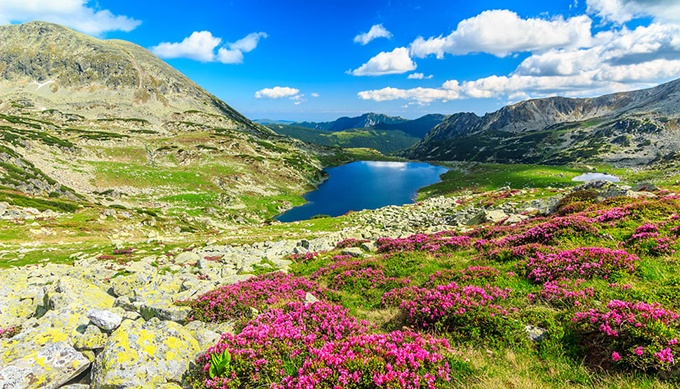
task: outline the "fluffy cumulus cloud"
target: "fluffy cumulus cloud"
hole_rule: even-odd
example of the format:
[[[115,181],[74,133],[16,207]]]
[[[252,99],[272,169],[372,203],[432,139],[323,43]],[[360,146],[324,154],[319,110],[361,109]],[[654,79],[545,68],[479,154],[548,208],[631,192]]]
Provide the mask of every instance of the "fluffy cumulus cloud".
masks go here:
[[[433,78],[433,75],[428,75],[426,76],[422,73],[412,73],[407,76],[407,79],[417,79],[415,80],[429,79]]]
[[[381,24],[377,24],[372,26],[368,32],[357,35],[354,39],[354,43],[359,43],[365,45],[375,39],[380,38],[390,38],[394,35],[390,32]]]
[[[421,58],[431,55],[435,55],[441,59],[445,54],[462,55],[479,52],[489,53],[499,57],[504,57],[516,52],[522,52],[542,50],[561,47],[579,47],[589,45],[591,38],[591,19],[584,15],[566,19],[559,17],[550,20],[537,18],[522,19],[514,12],[507,10],[489,10],[471,18],[461,21],[453,32],[447,36],[431,37],[427,39],[419,37],[411,43],[410,50],[413,56]]]
[[[287,87],[276,86],[272,88],[265,88],[260,90],[255,93],[255,98],[259,99],[264,98],[275,99],[286,98],[290,98],[297,99],[297,96],[300,96],[300,90],[295,88]]]
[[[621,24],[638,17],[652,17],[657,21],[676,23],[680,22],[680,1],[676,0],[587,0],[587,12],[598,16],[607,21]]]
[[[588,12],[599,12],[600,17],[616,22],[629,20],[640,15],[653,16],[655,21],[632,28],[615,24],[593,35],[589,32],[591,20],[585,15],[565,20],[561,19],[545,20],[531,19],[519,20],[508,11],[488,11],[460,23],[456,31],[446,37],[424,39],[420,38],[411,45],[411,56],[426,56],[434,53],[439,59],[444,59],[444,54],[462,55],[474,52],[485,52],[499,56],[515,52],[527,52],[531,54],[521,61],[512,73],[505,75],[493,75],[474,80],[449,80],[437,88],[418,88],[404,89],[389,87],[359,92],[358,97],[365,100],[384,101],[403,99],[415,104],[427,104],[433,101],[480,98],[498,98],[510,103],[523,99],[558,95],[575,97],[596,95],[648,87],[680,77],[680,17],[675,22],[663,21],[652,10],[663,8],[667,11],[663,20],[669,19],[680,2],[660,0],[588,0]],[[504,28],[479,28],[483,25],[491,26],[489,16],[497,17],[506,14],[506,23],[496,22]],[[525,38],[505,40],[497,31],[511,38],[524,28]],[[568,38],[562,40],[551,33],[562,29]],[[649,5],[645,13],[636,11],[642,3]],[[421,79],[420,73],[412,73],[408,78]],[[464,37],[471,31],[477,31],[477,36]]]
[[[390,52],[382,52],[372,58],[366,63],[354,70],[348,71],[348,73],[357,76],[378,76],[390,74],[400,74],[415,70],[416,69],[416,65],[409,55],[409,50],[403,47],[399,47]]]
[[[229,43],[222,47],[219,47],[222,41],[221,38],[213,36],[211,32],[208,31],[192,32],[192,34],[180,42],[164,42],[151,48],[152,52],[162,58],[186,58],[204,62],[219,62],[227,64],[238,64],[243,62],[243,54],[254,50],[257,46],[260,39],[267,37],[267,34],[262,32],[252,33],[241,39],[233,43]]]
[[[85,0],[1,0],[0,5],[0,24],[18,23],[34,20],[42,20],[65,25],[85,33],[98,36],[110,31],[123,31],[128,32],[140,25],[141,21],[122,15],[116,15],[108,10],[97,9],[95,5],[90,5],[91,1]]]

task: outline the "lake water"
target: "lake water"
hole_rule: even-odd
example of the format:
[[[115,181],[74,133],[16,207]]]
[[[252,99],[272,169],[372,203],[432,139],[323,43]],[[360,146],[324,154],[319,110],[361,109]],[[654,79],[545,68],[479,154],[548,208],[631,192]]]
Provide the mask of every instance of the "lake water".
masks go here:
[[[351,211],[357,211],[365,209],[374,209],[389,205],[400,205],[413,202],[418,189],[440,181],[439,176],[449,169],[443,167],[431,165],[426,163],[404,162],[359,161],[336,167],[325,169],[330,177],[315,190],[304,196],[308,203],[292,209],[276,217],[280,221],[285,222],[305,220],[319,214],[334,216],[338,216]]]
[[[604,180],[612,182],[619,182],[621,181],[619,177],[612,175],[601,173],[584,173],[571,179],[574,181],[585,181],[600,180]]]

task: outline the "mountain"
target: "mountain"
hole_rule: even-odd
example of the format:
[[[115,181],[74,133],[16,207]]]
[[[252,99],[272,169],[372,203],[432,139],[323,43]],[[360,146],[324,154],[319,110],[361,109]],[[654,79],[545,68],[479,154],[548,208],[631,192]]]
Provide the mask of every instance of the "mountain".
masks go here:
[[[389,123],[385,122],[376,123],[373,127],[379,130],[384,130],[401,131],[410,136],[423,139],[429,131],[448,117],[448,115],[438,114],[429,114],[419,118],[402,122]]]
[[[301,122],[293,123],[290,125],[315,129],[330,131],[340,131],[349,129],[374,127],[378,124],[392,124],[408,122],[408,120],[400,117],[392,117],[387,115],[374,113],[367,113],[357,117],[342,117],[330,122]]]
[[[71,201],[79,205],[114,205],[131,209],[150,208],[160,215],[183,217],[212,217],[248,221],[263,220],[291,206],[291,200],[302,202],[300,195],[324,176],[314,147],[277,135],[265,127],[254,123],[139,45],[120,40],[100,40],[52,23],[31,22],[20,25],[0,26],[0,202],[42,204],[58,208]]]
[[[335,131],[329,131],[291,125],[275,124],[266,124],[266,126],[278,134],[288,136],[302,141],[320,145],[347,148],[369,148],[374,149],[384,154],[391,153],[405,149],[413,145],[421,139],[407,134],[402,131],[394,130],[382,130],[371,127],[351,129]]]
[[[275,122],[261,122],[278,134],[292,137],[301,140],[322,145],[355,148],[372,148],[384,153],[390,153],[402,150],[413,145],[421,139],[436,125],[442,122],[448,116],[440,114],[431,114],[412,120],[373,113],[367,113],[358,117],[343,117],[331,122],[299,122],[295,123]]]
[[[679,120],[680,116],[680,79],[649,89],[611,94],[595,98],[574,98],[556,97],[528,100],[505,107],[481,117],[473,113],[458,113],[450,116],[431,130],[424,139],[402,153],[405,157],[424,160],[439,160],[540,163],[555,164],[578,161],[601,161],[625,165],[634,165],[647,163],[680,150]]]

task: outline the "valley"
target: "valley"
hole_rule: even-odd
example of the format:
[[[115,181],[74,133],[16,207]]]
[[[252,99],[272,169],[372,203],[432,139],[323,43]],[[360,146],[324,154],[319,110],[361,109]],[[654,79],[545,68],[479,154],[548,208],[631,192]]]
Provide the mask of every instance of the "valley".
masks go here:
[[[338,388],[483,388],[672,388],[678,386],[679,314],[680,165],[678,159],[679,80],[652,88],[585,99],[553,97],[523,101],[481,116],[471,113],[431,114],[413,120],[373,113],[326,122],[278,122],[263,124],[253,122],[140,46],[120,40],[100,40],[48,22],[0,26],[0,388],[138,388]],[[405,162],[428,161],[444,171],[439,182],[419,188],[414,203],[322,215],[284,224],[274,217],[306,202],[303,196],[329,178],[324,169],[359,161]],[[583,173],[612,174],[621,182],[572,180]],[[378,191],[402,191],[382,183]],[[348,197],[341,184],[334,194]]]

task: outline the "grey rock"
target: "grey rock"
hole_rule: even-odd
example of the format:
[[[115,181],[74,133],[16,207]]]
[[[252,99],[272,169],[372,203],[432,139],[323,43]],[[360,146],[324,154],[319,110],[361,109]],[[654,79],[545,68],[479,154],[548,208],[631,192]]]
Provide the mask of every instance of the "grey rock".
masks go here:
[[[544,329],[530,325],[526,325],[525,327],[525,331],[529,339],[535,342],[539,342],[544,340],[546,339],[548,335],[548,331]]]
[[[342,249],[341,252],[342,255],[349,255],[353,257],[361,257],[363,256],[363,252],[361,248],[355,247],[347,247],[349,248]]]
[[[91,310],[87,312],[87,316],[94,325],[105,331],[109,332],[116,329],[120,325],[122,321],[122,317],[110,311],[104,310]]]
[[[191,307],[171,305],[173,304],[170,302],[160,302],[152,304],[141,304],[140,307],[139,313],[145,320],[149,320],[155,318],[166,321],[171,321],[179,323],[186,323],[191,313]]]

